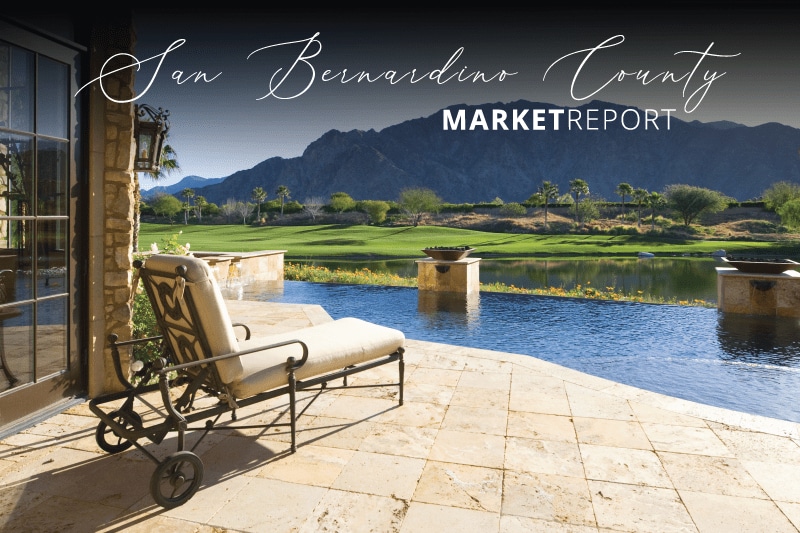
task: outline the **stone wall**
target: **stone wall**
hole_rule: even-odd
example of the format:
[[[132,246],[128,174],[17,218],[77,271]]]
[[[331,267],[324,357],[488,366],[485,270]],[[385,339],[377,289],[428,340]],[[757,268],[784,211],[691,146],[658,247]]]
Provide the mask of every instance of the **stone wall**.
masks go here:
[[[134,79],[135,69],[127,68],[103,78],[103,89],[111,99],[106,97],[97,81],[90,88],[90,158],[89,169],[90,205],[89,282],[90,286],[89,369],[89,397],[121,388],[114,371],[107,337],[113,332],[123,339],[131,338],[131,301],[134,195],[135,174],[132,170],[135,148],[133,140],[134,104],[114,102],[130,100],[134,93]],[[89,79],[97,78],[102,68],[106,72],[116,70],[114,65],[102,66],[106,60],[116,54],[134,52],[135,38],[130,20],[116,20],[95,28],[92,38],[93,47]],[[131,60],[119,59],[127,65]]]
[[[800,318],[800,273],[794,270],[776,274],[764,274],[741,272],[734,268],[717,267],[717,308],[724,313],[735,313],[745,315],[760,315],[767,316]]]

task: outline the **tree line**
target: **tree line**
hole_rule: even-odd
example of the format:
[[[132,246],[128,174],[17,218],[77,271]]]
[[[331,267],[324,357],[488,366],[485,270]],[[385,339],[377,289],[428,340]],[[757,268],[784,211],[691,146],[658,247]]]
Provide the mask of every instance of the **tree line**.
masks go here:
[[[371,224],[383,224],[391,212],[403,214],[416,227],[426,214],[439,213],[442,209],[457,210],[471,210],[480,205],[499,207],[501,213],[507,216],[525,216],[529,207],[542,207],[544,214],[544,227],[546,232],[548,212],[552,205],[570,205],[575,223],[582,224],[600,217],[600,207],[611,203],[591,194],[588,182],[580,178],[570,179],[567,192],[560,194],[557,184],[546,179],[526,201],[505,203],[499,198],[487,203],[457,206],[443,202],[436,192],[426,188],[410,188],[402,190],[398,201],[372,200],[355,200],[346,192],[334,192],[327,201],[319,197],[306,198],[304,202],[291,201],[291,191],[284,185],[279,185],[274,192],[275,200],[267,201],[268,196],[263,187],[255,187],[251,192],[250,202],[231,198],[220,206],[210,202],[190,188],[183,189],[180,196],[186,199],[183,203],[174,196],[166,194],[159,195],[148,204],[141,200],[138,173],[134,173],[134,252],[138,249],[139,221],[142,213],[162,216],[172,222],[177,214],[183,212],[185,225],[192,215],[201,224],[204,216],[217,218],[222,217],[228,222],[241,217],[242,223],[246,225],[251,216],[258,223],[267,222],[261,211],[282,218],[286,212],[304,213],[313,221],[324,212],[342,213],[350,211],[362,211]],[[623,216],[629,199],[635,209],[637,226],[641,226],[643,213],[650,212],[651,229],[655,231],[656,215],[669,210],[688,227],[704,214],[722,211],[735,201],[718,191],[685,184],[668,185],[663,191],[649,191],[621,181],[614,190],[620,196]],[[785,180],[774,183],[763,192],[762,199],[765,208],[778,214],[783,225],[792,229],[800,229],[800,184]],[[155,181],[180,170],[176,150],[167,142],[162,150],[160,170],[148,173]]]
[[[578,178],[569,181],[567,190],[562,193],[556,183],[546,179],[526,201],[505,203],[499,198],[480,204],[449,204],[443,201],[434,190],[426,188],[406,188],[401,192],[397,201],[383,200],[355,200],[347,192],[335,192],[327,199],[319,197],[306,197],[303,202],[291,200],[291,191],[284,185],[277,186],[272,200],[263,187],[255,187],[251,192],[250,201],[229,199],[221,205],[211,203],[188,187],[179,194],[185,201],[168,194],[159,195],[141,208],[142,212],[163,217],[172,222],[182,212],[184,225],[193,219],[202,224],[204,217],[223,218],[226,222],[265,223],[268,218],[281,218],[285,215],[304,215],[313,222],[324,213],[361,212],[371,224],[383,224],[390,214],[402,215],[414,226],[419,225],[426,215],[447,211],[468,211],[478,207],[493,207],[506,216],[524,216],[531,207],[541,208],[544,215],[544,229],[548,229],[548,215],[554,206],[567,206],[575,223],[581,225],[600,218],[601,208],[616,205],[620,207],[621,215],[635,217],[637,226],[641,227],[643,219],[649,216],[651,227],[654,231],[657,216],[668,212],[686,226],[696,223],[702,215],[721,211],[735,203],[734,199],[711,189],[685,184],[668,185],[663,191],[649,191],[626,182],[620,182],[614,190],[621,200],[618,204],[593,195],[586,180]],[[764,207],[779,214],[784,225],[794,228],[800,227],[800,184],[782,180],[770,186],[762,195]]]
[[[142,202],[141,213],[161,216],[171,222],[175,221],[176,216],[182,213],[184,224],[188,224],[191,218],[196,219],[197,223],[203,223],[204,217],[222,217],[228,222],[238,220],[245,224],[249,222],[267,222],[263,214],[269,214],[279,218],[287,214],[304,213],[313,221],[323,213],[342,213],[350,211],[363,212],[372,224],[381,224],[385,222],[388,214],[393,210],[407,213],[416,227],[425,214],[439,211],[444,202],[430,189],[407,189],[402,192],[398,202],[375,200],[356,201],[348,194],[344,192],[333,193],[328,200],[320,197],[308,197],[302,203],[295,201],[289,202],[291,191],[284,185],[279,185],[275,191],[275,200],[267,201],[268,195],[263,187],[256,187],[251,192],[250,202],[231,198],[219,206],[209,202],[190,188],[183,189],[179,195],[186,200],[182,201],[175,196],[165,193],[159,194],[149,202]]]
[[[232,198],[220,205],[207,201],[203,195],[196,195],[194,190],[190,188],[183,189],[180,194],[184,201],[171,194],[161,193],[148,202],[142,202],[141,209],[142,213],[162,216],[172,223],[178,214],[183,213],[183,223],[188,225],[190,218],[194,217],[198,223],[202,223],[204,217],[223,217],[229,222],[235,218],[240,218],[245,224],[252,219],[255,210],[255,220],[261,220],[262,208],[278,210],[281,217],[288,208],[293,212],[304,207],[298,203],[294,205],[286,204],[291,195],[288,187],[281,185],[275,190],[276,200],[272,202],[266,203],[267,193],[262,187],[255,187],[251,193],[252,202],[239,200]]]
[[[623,215],[629,199],[633,204],[636,214],[637,226],[641,226],[643,212],[650,210],[652,229],[654,229],[656,216],[668,208],[676,212],[686,226],[690,226],[701,214],[722,211],[734,200],[719,192],[705,188],[683,184],[668,185],[663,192],[649,191],[643,188],[635,187],[626,182],[620,182],[614,190],[621,199]],[[599,218],[599,206],[609,203],[603,199],[592,196],[587,182],[579,177],[569,182],[568,192],[560,196],[558,185],[550,181],[543,181],[536,192],[527,200],[527,204],[544,207],[544,225],[547,229],[549,204],[554,203],[572,205],[574,220],[580,224]]]

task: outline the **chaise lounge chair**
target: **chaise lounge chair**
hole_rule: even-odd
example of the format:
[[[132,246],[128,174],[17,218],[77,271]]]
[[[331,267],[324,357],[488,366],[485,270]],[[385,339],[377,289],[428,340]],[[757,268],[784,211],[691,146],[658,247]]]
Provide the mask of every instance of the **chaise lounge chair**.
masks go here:
[[[347,387],[347,376],[394,361],[398,362],[398,382],[363,386],[398,386],[399,405],[403,404],[404,334],[398,330],[350,317],[290,332],[252,338],[249,326],[232,323],[218,285],[207,262],[191,256],[158,254],[134,263],[159,324],[161,336],[122,341],[112,334],[110,340],[115,371],[125,390],[104,394],[90,401],[90,408],[100,419],[96,432],[96,442],[108,453],[117,453],[134,446],[158,464],[150,482],[151,495],[165,509],[181,505],[194,495],[202,482],[203,466],[199,456],[186,448],[185,432],[195,429],[203,431],[200,440],[212,430],[223,414],[230,412],[232,421],[220,426],[225,429],[251,427],[236,425],[236,409],[284,395],[288,396],[289,422],[268,424],[291,427],[291,453],[296,451],[296,421],[303,412],[297,413],[296,392],[309,390],[316,391],[311,402],[325,390]],[[164,355],[151,363],[135,365],[137,381],[124,376],[121,355],[137,343],[160,342]],[[137,411],[142,395],[159,389],[164,408],[158,419],[145,422]],[[177,451],[160,461],[139,441],[143,439],[159,444],[170,432],[177,432]],[[198,395],[216,400],[210,403],[197,401]],[[342,387],[331,387],[329,383],[342,378]],[[206,419],[204,426],[196,428],[189,424]],[[240,327],[243,339],[238,339],[235,333]]]

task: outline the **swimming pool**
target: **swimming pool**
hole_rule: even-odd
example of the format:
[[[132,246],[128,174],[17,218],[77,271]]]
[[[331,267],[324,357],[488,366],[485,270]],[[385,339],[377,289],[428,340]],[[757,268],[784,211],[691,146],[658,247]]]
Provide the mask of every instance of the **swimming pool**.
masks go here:
[[[402,330],[407,338],[529,355],[603,378],[684,399],[778,419],[800,422],[800,402],[795,401],[800,390],[800,320],[724,314],[709,308],[590,300],[482,292],[468,298],[450,293],[421,292],[414,288],[332,284],[286,281],[282,290],[259,290],[257,286],[247,287],[243,299],[320,305],[334,318],[353,316]]]

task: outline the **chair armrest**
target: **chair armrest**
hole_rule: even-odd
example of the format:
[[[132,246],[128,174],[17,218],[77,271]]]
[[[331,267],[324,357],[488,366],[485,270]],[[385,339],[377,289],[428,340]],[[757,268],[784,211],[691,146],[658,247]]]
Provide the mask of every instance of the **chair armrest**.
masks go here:
[[[249,327],[245,324],[241,323],[232,323],[233,328],[234,327],[241,327],[245,329],[246,335],[244,340],[249,340],[251,336],[251,331]]]
[[[122,385],[127,389],[133,389],[135,388],[124,375],[122,369],[121,356],[119,352],[119,346],[129,346],[139,344],[143,344],[152,341],[159,341],[163,339],[162,335],[136,339],[132,339],[124,341],[118,341],[118,334],[112,334],[107,338],[109,339],[112,355],[112,360],[117,378]]]
[[[161,358],[161,366],[156,368],[156,374],[163,376],[172,371],[178,371],[199,366],[205,365],[233,357],[237,357],[248,354],[294,344],[299,344],[303,352],[302,358],[298,361],[293,357],[287,358],[287,370],[294,371],[301,367],[308,360],[308,348],[305,342],[295,339],[275,343],[251,348],[200,360],[170,366],[166,366],[166,360]]]
[[[121,346],[131,345],[143,343],[151,341],[157,341],[163,339],[162,335],[155,336],[135,339],[131,339],[126,341],[116,341],[117,336],[115,334],[110,336],[110,341],[112,345]]]

